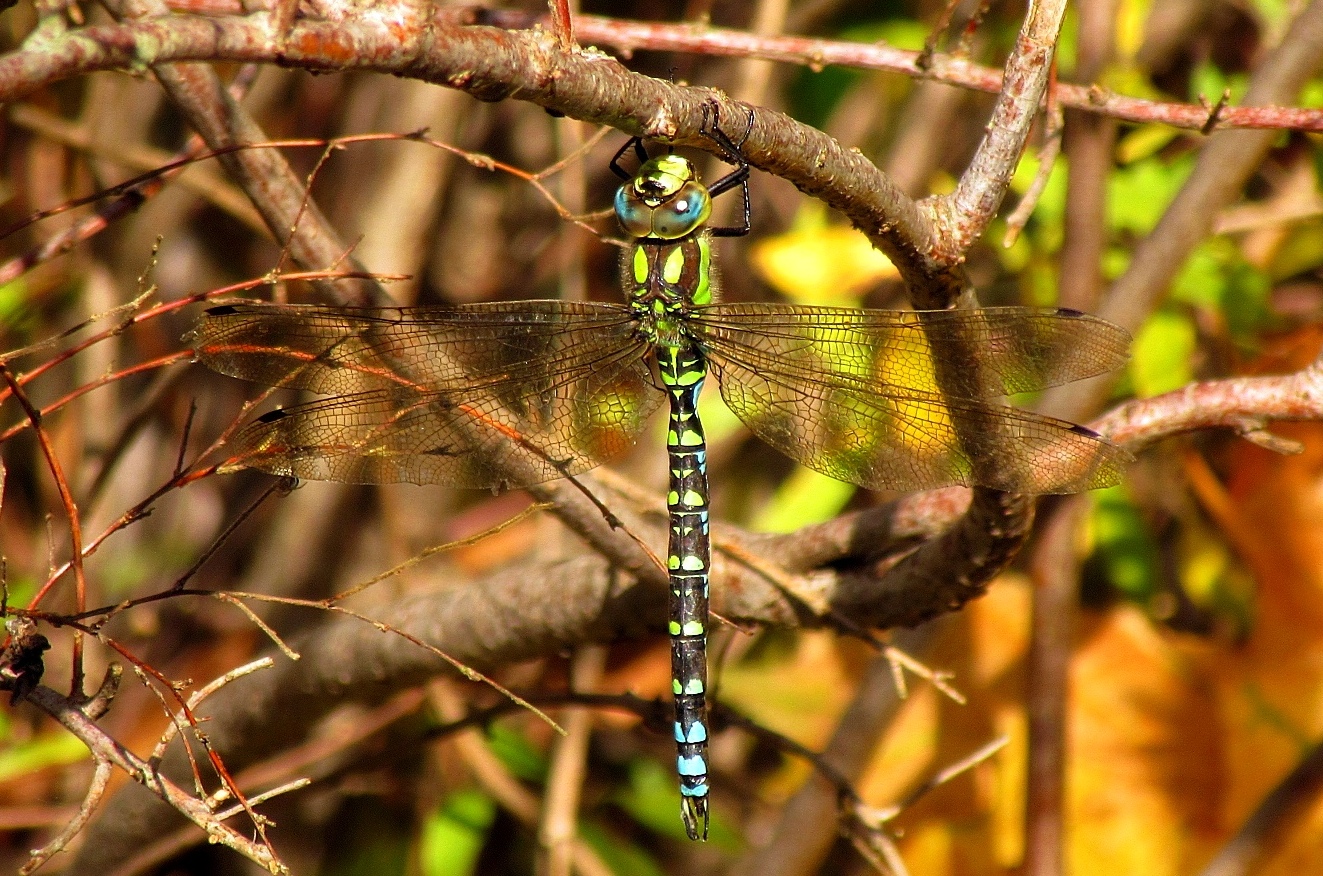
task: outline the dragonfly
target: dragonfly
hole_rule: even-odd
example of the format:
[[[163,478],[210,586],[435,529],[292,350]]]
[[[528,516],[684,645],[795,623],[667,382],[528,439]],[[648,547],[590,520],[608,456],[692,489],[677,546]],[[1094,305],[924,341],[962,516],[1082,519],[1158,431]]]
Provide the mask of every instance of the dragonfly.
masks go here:
[[[371,308],[238,302],[210,307],[186,338],[202,363],[226,375],[326,396],[259,416],[232,438],[222,470],[254,468],[285,477],[373,484],[404,482],[500,490],[576,476],[617,456],[633,445],[662,399],[667,399],[669,624],[681,817],[689,839],[707,839],[709,810],[706,640],[711,550],[706,441],[697,404],[707,373],[715,374],[722,399],[751,432],[789,458],[834,478],[877,490],[917,490],[959,484],[1030,494],[1072,493],[1115,484],[1129,455],[1088,428],[1009,406],[1004,397],[1103,373],[1125,362],[1130,336],[1111,323],[1072,310],[1014,307],[917,312],[762,303],[718,303],[711,239],[744,235],[750,230],[749,163],[711,111],[701,129],[733,170],[705,186],[692,162],[672,151],[651,158],[641,138],[632,138],[611,158],[610,169],[623,180],[614,199],[616,218],[629,239],[620,264],[625,303],[542,300],[399,308]],[[731,190],[743,195],[743,222],[728,227],[709,224],[713,198]],[[973,350],[978,360],[967,368],[943,355],[951,349]],[[623,167],[631,153],[639,167],[632,174]]]

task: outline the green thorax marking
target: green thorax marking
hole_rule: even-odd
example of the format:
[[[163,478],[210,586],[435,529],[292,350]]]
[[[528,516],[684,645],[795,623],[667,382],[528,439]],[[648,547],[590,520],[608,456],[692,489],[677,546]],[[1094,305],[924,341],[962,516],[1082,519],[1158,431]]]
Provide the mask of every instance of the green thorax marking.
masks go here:
[[[648,340],[660,346],[677,347],[686,344],[682,323],[692,308],[712,304],[713,294],[710,242],[706,234],[699,233],[677,241],[666,242],[645,240],[636,243],[626,255],[623,274],[630,305],[641,321],[643,333]]]

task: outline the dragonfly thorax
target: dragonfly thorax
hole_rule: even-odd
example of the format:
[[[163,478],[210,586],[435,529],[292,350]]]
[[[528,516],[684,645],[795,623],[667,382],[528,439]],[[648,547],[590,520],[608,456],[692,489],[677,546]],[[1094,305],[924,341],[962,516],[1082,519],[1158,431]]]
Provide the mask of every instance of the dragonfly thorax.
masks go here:
[[[701,182],[691,162],[681,156],[670,154],[650,159],[643,164],[636,175],[619,188],[615,201],[616,216],[625,232],[635,239],[678,240],[702,228],[711,213],[711,194]]]
[[[642,241],[627,250],[622,266],[624,286],[628,293],[629,305],[639,320],[641,333],[653,344],[672,348],[686,345],[684,322],[692,308],[711,304],[713,296],[712,271],[709,239],[705,234],[689,236],[677,242]]]

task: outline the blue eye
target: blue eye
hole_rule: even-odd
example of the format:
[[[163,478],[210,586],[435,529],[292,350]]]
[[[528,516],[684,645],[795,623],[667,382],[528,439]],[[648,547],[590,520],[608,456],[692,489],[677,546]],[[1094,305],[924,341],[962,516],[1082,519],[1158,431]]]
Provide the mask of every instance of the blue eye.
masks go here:
[[[706,188],[696,181],[687,181],[668,194],[652,198],[649,192],[641,192],[634,183],[626,183],[617,190],[614,207],[618,219],[624,231],[632,238],[645,239],[675,240],[692,233],[706,222],[711,212],[711,197]]]
[[[706,221],[711,211],[711,199],[706,189],[700,184],[691,181],[684,184],[673,198],[662,204],[652,213],[651,234],[658,238],[669,240],[677,239],[691,233]]]
[[[614,207],[618,221],[627,235],[634,238],[649,237],[652,233],[652,209],[637,196],[631,183],[626,183],[617,190]]]

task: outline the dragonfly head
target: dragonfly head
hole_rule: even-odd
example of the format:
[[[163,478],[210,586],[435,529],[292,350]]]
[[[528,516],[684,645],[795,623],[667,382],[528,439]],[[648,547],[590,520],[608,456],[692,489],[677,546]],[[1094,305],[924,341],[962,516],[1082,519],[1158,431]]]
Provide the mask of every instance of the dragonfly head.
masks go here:
[[[687,236],[703,226],[711,213],[711,195],[698,178],[696,170],[688,160],[678,155],[668,154],[650,159],[643,164],[636,175],[619,188],[615,200],[615,211],[625,233],[637,239],[675,240]]]

